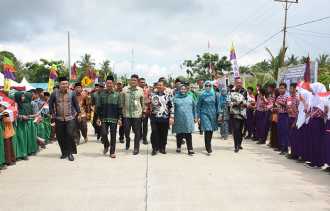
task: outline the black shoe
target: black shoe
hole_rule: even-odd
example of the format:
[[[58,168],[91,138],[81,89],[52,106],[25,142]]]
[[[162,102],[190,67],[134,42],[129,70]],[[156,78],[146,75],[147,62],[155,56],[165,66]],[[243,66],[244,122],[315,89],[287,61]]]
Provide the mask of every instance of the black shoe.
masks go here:
[[[134,150],[133,153],[133,155],[138,155],[139,153],[139,151],[138,150]]]
[[[131,145],[127,145],[126,143],[126,150],[129,150],[130,146]]]
[[[74,156],[71,154],[68,155],[68,160],[70,161],[74,161]]]
[[[148,142],[145,138],[143,141],[144,146],[145,145],[149,144],[148,143]]]
[[[251,136],[246,136],[245,139],[251,139]]]
[[[179,148],[177,148],[176,151],[177,153],[181,153],[181,149]]]
[[[155,151],[154,149],[151,154],[153,156],[155,156],[157,153],[156,149]]]
[[[193,151],[188,151],[188,155],[192,156],[193,155],[196,153]]]
[[[262,141],[258,141],[260,142],[258,142],[256,143],[261,145],[266,143]]]
[[[161,149],[160,152],[162,154],[167,154],[167,153],[165,149]]]
[[[239,152],[239,148],[235,148],[234,152],[237,153]]]
[[[241,150],[243,150],[243,147],[241,146],[238,148]]]
[[[125,143],[124,140],[125,139],[119,139],[120,144],[121,143]]]
[[[27,157],[23,157],[22,160],[28,160],[30,159],[26,156]]]
[[[67,155],[61,155],[60,159],[64,159],[67,158]]]

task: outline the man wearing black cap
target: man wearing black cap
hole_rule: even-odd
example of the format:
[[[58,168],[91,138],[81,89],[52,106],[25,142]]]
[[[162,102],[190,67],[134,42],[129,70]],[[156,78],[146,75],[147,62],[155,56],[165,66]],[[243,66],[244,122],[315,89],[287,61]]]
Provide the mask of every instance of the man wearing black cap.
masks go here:
[[[75,131],[75,120],[76,116],[80,114],[80,109],[75,93],[69,90],[69,80],[65,77],[60,77],[59,80],[60,84],[59,85],[59,90],[54,91],[51,95],[49,101],[49,110],[51,115],[53,119],[55,119],[56,134],[61,151],[62,154],[61,159],[69,158],[70,162],[74,160],[73,154],[77,153],[76,145],[74,139],[73,131]]]
[[[88,141],[87,134],[87,119],[86,98],[85,100],[86,97],[82,95],[82,86],[80,82],[76,82],[78,83],[75,83],[75,94],[77,98],[79,105],[81,111],[80,114],[76,120],[75,142],[75,143],[79,145],[80,143],[80,133],[81,133],[84,139],[85,143]]]
[[[97,122],[101,127],[101,138],[104,145],[104,154],[108,153],[109,145],[110,145],[110,158],[116,158],[115,152],[116,142],[117,123],[121,124],[121,112],[122,114],[120,95],[115,89],[115,87],[113,83],[114,79],[111,75],[107,77],[106,84],[106,89],[100,94],[99,99],[99,103],[97,109],[97,114],[98,118]],[[109,127],[110,129],[110,144],[108,139]]]

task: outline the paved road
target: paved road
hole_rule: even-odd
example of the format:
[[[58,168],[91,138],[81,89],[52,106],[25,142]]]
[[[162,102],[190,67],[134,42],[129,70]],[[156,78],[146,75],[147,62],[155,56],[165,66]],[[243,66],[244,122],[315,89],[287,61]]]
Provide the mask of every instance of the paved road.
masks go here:
[[[48,146],[48,148],[29,160],[18,162],[16,166],[8,168],[0,173],[0,211],[7,211],[14,210],[25,211],[66,210],[70,211],[77,210],[128,210],[132,211],[147,210],[157,211],[164,210],[240,210],[244,211],[265,210],[287,211],[292,210],[307,211],[330,210],[330,174],[316,169],[310,169],[293,161],[284,158],[265,146],[260,146],[250,142],[244,142],[244,150],[237,154],[233,153],[232,140],[220,140],[217,133],[213,143],[215,152],[211,157],[205,154],[202,136],[195,134],[193,138],[196,154],[193,158],[186,154],[185,147],[182,154],[176,154],[174,136],[169,136],[168,155],[150,156],[150,146],[142,146],[141,155],[133,156],[131,151],[125,152],[123,144],[118,144],[117,159],[111,159],[107,156],[102,156],[102,145],[95,142],[95,136],[90,136],[90,142],[79,146],[75,163],[59,159],[59,150],[56,143]]]

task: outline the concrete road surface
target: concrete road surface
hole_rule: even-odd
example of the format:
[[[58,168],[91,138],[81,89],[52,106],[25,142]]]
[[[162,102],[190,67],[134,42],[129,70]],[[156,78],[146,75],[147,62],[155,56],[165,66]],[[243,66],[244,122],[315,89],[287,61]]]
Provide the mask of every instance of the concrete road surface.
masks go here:
[[[267,147],[258,145],[250,141],[246,141],[243,145],[244,149],[237,154],[233,153],[233,140],[224,141],[220,139],[217,132],[213,141],[214,153],[210,156],[205,155],[203,136],[194,133],[193,140],[194,147],[197,154],[192,157],[188,156],[185,147],[180,155],[175,152],[176,145],[174,135],[169,135],[167,155],[150,156],[151,146],[142,145],[140,155],[132,156],[132,150],[126,151],[123,144],[117,143],[117,158],[113,159],[102,154],[103,146],[97,142],[95,136],[90,136],[88,144],[83,144],[78,147],[79,152],[74,162],[59,159],[59,148],[56,142],[50,145],[36,156],[30,157],[30,161],[22,161],[0,173],[0,211],[15,211],[55,211],[127,210],[131,211],[148,210],[156,211],[195,210],[233,210],[252,211],[256,210],[265,211],[288,211],[292,210],[307,211],[330,210],[330,174],[316,169],[311,169],[294,161],[286,159]]]

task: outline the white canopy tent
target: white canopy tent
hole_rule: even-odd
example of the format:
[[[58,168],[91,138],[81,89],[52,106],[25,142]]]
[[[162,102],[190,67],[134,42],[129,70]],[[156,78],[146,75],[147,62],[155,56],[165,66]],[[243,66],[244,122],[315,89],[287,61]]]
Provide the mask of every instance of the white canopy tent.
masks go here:
[[[25,76],[19,84],[21,86],[25,86],[25,90],[28,91],[32,89],[36,89],[26,80]]]

